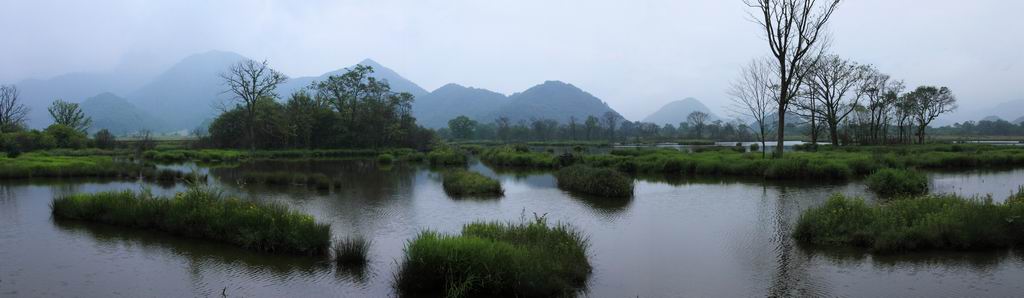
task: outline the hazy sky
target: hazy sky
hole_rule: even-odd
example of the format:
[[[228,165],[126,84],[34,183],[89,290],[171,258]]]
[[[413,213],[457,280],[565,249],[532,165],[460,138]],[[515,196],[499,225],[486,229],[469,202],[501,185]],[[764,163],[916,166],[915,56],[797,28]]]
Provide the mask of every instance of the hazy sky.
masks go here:
[[[89,1],[3,0],[0,4],[0,39],[0,82],[11,83],[27,78],[44,78],[70,72],[157,71],[190,54],[212,50],[233,51],[252,58],[268,59],[274,67],[292,76],[318,75],[371,57],[431,91],[450,82],[508,93],[520,91],[546,80],[562,80],[576,85],[603,99],[630,119],[639,120],[668,101],[689,97],[699,98],[720,114],[729,103],[725,91],[741,65],[768,52],[756,26],[747,19],[748,10],[740,0],[578,1],[413,1],[219,1],[197,0],[157,1]],[[847,0],[835,15],[831,28],[834,52],[859,62],[872,64],[911,85],[930,84],[950,86],[967,109],[1024,98],[1024,17],[1024,0]]]

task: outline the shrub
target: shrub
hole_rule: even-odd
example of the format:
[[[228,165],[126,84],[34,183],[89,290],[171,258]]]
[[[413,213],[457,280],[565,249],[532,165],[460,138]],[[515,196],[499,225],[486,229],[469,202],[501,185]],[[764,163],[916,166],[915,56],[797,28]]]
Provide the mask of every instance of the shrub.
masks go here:
[[[630,198],[633,196],[634,184],[633,179],[614,170],[605,168],[595,168],[587,166],[577,165],[563,168],[556,173],[558,187],[574,192],[604,197],[615,198]]]
[[[550,153],[544,152],[531,152],[515,146],[503,146],[488,149],[483,151],[480,156],[481,160],[490,165],[508,167],[552,168],[556,168],[563,162],[567,164],[576,163],[579,159],[574,155],[570,155],[560,158]]]
[[[845,197],[837,194],[833,196],[822,206],[804,211],[798,220],[793,236],[800,241],[817,245],[865,247],[878,252],[887,252],[937,249],[952,250],[968,250],[1010,247],[1024,242],[1024,222],[1018,219],[1024,218],[1024,207],[1011,201],[997,205],[990,200],[966,199],[951,195],[925,196],[907,200],[896,200],[882,205],[870,206],[861,199]]]
[[[886,168],[877,171],[869,176],[866,181],[869,189],[884,197],[905,196],[912,196],[925,194],[928,190],[928,180],[927,176],[919,172],[912,170],[907,170]]]
[[[112,149],[115,147],[116,139],[113,134],[106,129],[101,129],[94,134],[93,140],[96,148],[103,149]]]
[[[371,244],[371,242],[362,237],[351,237],[337,241],[332,248],[334,255],[335,261],[339,266],[354,267],[364,267],[368,262],[368,255]]]
[[[53,215],[62,218],[91,221],[134,228],[158,230],[178,235],[226,242],[257,251],[309,255],[324,255],[330,243],[330,225],[315,222],[312,216],[293,211],[282,205],[250,202],[235,198],[226,198],[220,192],[196,187],[177,194],[172,198],[158,198],[146,193],[136,193],[129,191],[71,195],[55,198],[51,204]]]
[[[464,165],[468,163],[468,157],[465,152],[449,147],[443,147],[432,150],[427,157],[431,166],[453,166]]]
[[[481,174],[464,170],[455,170],[443,174],[442,184],[444,189],[447,194],[454,197],[471,196],[502,196],[504,192],[499,181]]]
[[[53,124],[45,129],[45,133],[53,137],[56,143],[56,147],[61,148],[74,148],[76,149],[85,147],[87,140],[86,134],[73,128],[59,124]]]
[[[445,235],[430,231],[424,231],[408,244],[405,250],[405,257],[396,276],[396,287],[402,295],[462,297],[538,297],[571,296],[583,287],[592,269],[587,258],[588,241],[583,235],[567,225],[550,226],[541,218],[533,222],[521,224],[505,223],[474,223],[464,226],[460,235]]]
[[[381,154],[377,156],[377,162],[383,164],[390,164],[394,162],[395,158],[393,155],[389,154]]]

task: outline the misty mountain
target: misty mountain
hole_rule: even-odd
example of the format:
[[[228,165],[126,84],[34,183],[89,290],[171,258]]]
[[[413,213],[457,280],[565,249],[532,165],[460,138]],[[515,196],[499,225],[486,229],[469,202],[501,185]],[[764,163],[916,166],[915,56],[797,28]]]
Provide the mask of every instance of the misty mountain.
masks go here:
[[[477,120],[481,122],[491,122],[500,117],[508,117],[513,123],[523,120],[528,121],[532,118],[541,119],[552,119],[564,123],[569,122],[569,117],[574,116],[580,123],[590,116],[600,117],[606,112],[610,111],[621,117],[619,113],[610,108],[607,104],[596,97],[572,85],[559,81],[547,81],[542,84],[530,88],[520,93],[513,94],[505,105]]]
[[[991,115],[983,118],[978,122],[985,121],[996,122],[1000,120],[1004,120],[1001,117],[993,115]]]
[[[218,75],[224,71],[233,64],[246,58],[236,53],[220,51],[211,51],[204,53],[192,55],[175,64],[167,70],[157,76],[153,80],[127,96],[129,100],[144,111],[162,118],[170,130],[190,129],[195,127],[204,120],[213,117],[218,113],[214,106],[229,100],[231,96],[222,92],[226,89]]]
[[[494,119],[484,119],[488,114],[495,111],[508,102],[507,97],[503,94],[483,89],[462,86],[457,84],[448,84],[428,94],[416,98],[413,105],[413,113],[420,125],[431,128],[439,128],[446,127],[449,120],[462,115],[481,121],[490,122]]]
[[[933,126],[939,126],[950,125],[956,122],[975,121],[991,116],[998,117],[1002,119],[1017,119],[1022,117],[1021,114],[1024,109],[1024,99],[1009,101],[992,106],[976,108],[971,109],[975,105],[960,104],[960,108],[947,116],[942,116],[933,123]]]
[[[366,59],[357,64],[372,67],[374,72],[371,76],[379,80],[387,81],[390,86],[392,91],[399,92],[407,92],[418,98],[429,93],[426,90],[411,81],[403,77],[393,70],[382,65],[371,59]],[[316,77],[303,77],[291,78],[277,88],[278,95],[285,99],[294,92],[310,86],[314,82],[327,80],[329,76],[336,75],[341,75],[345,73],[356,66],[357,65],[332,71]]]
[[[708,107],[698,100],[694,98],[685,98],[685,99],[674,101],[667,104],[643,119],[643,122],[654,123],[660,125],[670,124],[675,125],[687,121],[687,117],[693,112],[703,112],[709,115],[709,120],[713,120],[717,118]]]
[[[53,122],[46,108],[55,100],[60,99],[70,102],[81,102],[85,99],[103,92],[117,92],[123,94],[142,85],[149,78],[146,74],[132,73],[70,73],[47,79],[31,79],[20,81],[16,85],[20,91],[20,99],[30,108],[28,124],[30,128],[44,128]]]
[[[90,133],[103,129],[107,129],[112,133],[116,135],[122,135],[135,132],[142,130],[150,130],[154,131],[161,130],[163,127],[161,120],[138,108],[126,100],[112,93],[103,93],[85,100],[80,105],[84,113],[88,116],[92,118],[92,124],[89,130]]]
[[[1020,125],[1020,124],[1024,123],[1024,116],[1021,116],[1012,121],[1012,123]]]

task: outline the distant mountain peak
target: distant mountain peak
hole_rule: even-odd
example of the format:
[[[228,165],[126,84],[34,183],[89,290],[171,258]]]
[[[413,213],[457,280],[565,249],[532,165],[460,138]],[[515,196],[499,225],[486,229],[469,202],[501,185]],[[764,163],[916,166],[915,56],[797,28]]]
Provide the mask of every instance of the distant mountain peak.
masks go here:
[[[371,58],[367,58],[358,63],[360,65],[368,66],[376,68],[378,67],[382,67],[383,66]]]
[[[685,122],[689,114],[697,111],[707,113],[712,120],[716,117],[709,108],[696,98],[688,97],[681,100],[676,100],[666,104],[656,111],[643,119],[643,122],[653,123],[661,125],[668,124],[676,125],[682,122]]]

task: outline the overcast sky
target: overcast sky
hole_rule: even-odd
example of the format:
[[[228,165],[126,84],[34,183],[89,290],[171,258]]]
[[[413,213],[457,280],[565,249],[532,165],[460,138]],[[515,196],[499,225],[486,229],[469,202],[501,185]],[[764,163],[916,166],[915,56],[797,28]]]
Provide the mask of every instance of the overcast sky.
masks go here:
[[[190,54],[212,50],[233,51],[252,58],[268,59],[274,67],[292,76],[317,75],[371,58],[430,90],[452,82],[510,94],[547,80],[563,80],[591,92],[631,119],[638,120],[672,100],[696,96],[721,114],[729,104],[725,91],[741,65],[755,57],[767,54],[767,47],[740,0],[576,1],[469,1],[219,1],[197,0],[157,1],[105,1],[3,0],[0,4],[0,82],[11,83],[27,78],[45,78],[64,73],[162,69]],[[872,64],[911,85],[927,84],[950,86],[966,109],[1024,98],[1024,17],[1024,0],[847,0],[832,18],[833,52],[859,62]]]

